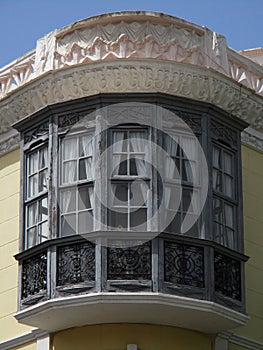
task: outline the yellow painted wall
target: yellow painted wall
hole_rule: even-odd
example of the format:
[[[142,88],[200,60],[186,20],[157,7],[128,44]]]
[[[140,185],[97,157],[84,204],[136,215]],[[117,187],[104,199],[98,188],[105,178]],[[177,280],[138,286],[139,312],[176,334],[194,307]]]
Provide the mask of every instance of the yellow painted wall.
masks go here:
[[[17,286],[18,282],[17,277],[18,274],[17,263],[13,257],[18,251],[19,225],[19,193],[20,189],[19,182],[19,171],[20,167],[19,160],[19,149],[0,157],[0,243],[0,342],[25,333],[31,329],[30,327],[19,325],[13,316],[17,309]],[[27,349],[33,349],[31,345]]]
[[[246,265],[246,286],[247,312],[251,318],[247,326],[236,330],[235,332],[243,336],[254,339],[263,343],[263,154],[243,145],[242,150],[243,183],[244,217],[245,249],[245,252],[250,258]],[[230,350],[237,349],[234,344]]]
[[[125,350],[128,343],[137,344],[140,350],[173,350],[177,349],[184,350],[211,350],[211,341],[209,337],[196,332],[187,331],[182,329],[172,327],[137,324],[109,324],[105,325],[88,326],[62,331],[54,335],[53,340],[53,350],[112,350]]]

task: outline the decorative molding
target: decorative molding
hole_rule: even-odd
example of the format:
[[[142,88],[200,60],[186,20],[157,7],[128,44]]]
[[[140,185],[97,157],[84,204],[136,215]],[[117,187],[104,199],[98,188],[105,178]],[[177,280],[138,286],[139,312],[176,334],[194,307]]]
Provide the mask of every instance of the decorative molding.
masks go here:
[[[161,92],[206,102],[213,104],[238,117],[247,121],[259,129],[263,127],[263,99],[225,76],[205,68],[174,62],[135,59],[131,60],[120,60],[81,65],[46,74],[46,75],[21,89],[0,102],[0,118],[1,132],[7,132],[10,128],[10,124],[46,106],[100,93],[121,92]]]
[[[250,350],[263,350],[263,343],[250,338],[245,337],[234,333],[235,332],[231,332],[227,331],[229,332],[223,332],[218,334],[218,336],[222,339],[224,339],[231,343],[238,345]]]
[[[243,131],[241,135],[242,137],[242,143],[258,151],[263,153],[263,135],[262,133],[255,130],[250,127]]]
[[[33,330],[29,332],[10,339],[2,342],[0,342],[0,350],[7,350],[12,349],[16,347],[24,345],[31,342],[35,341],[39,338],[48,337],[48,332],[38,329],[33,329]]]

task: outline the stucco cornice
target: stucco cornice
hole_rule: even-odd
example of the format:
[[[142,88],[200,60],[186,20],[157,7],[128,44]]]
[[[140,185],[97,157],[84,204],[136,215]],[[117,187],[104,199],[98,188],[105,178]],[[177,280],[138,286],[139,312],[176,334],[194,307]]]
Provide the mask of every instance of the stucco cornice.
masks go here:
[[[213,104],[227,112],[238,117],[260,131],[263,130],[263,99],[250,89],[246,88],[215,70],[202,67],[194,67],[190,64],[149,59],[131,59],[129,60],[115,60],[84,64],[46,73],[42,76],[27,84],[0,101],[0,122],[2,134],[10,132],[10,125],[27,116],[47,106],[101,93],[151,93],[160,92]],[[13,134],[10,139],[2,137],[3,143],[0,147],[0,151],[12,147],[18,139]]]

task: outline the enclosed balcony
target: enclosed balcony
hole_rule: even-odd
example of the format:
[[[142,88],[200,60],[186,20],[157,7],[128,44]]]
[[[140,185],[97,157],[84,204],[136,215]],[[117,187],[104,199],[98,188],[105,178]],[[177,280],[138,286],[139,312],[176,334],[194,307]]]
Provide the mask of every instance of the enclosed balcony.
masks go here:
[[[229,250],[217,244],[207,241],[164,234],[159,237],[138,246],[123,248],[104,247],[81,238],[71,237],[47,242],[30,249],[30,254],[21,253],[17,255],[22,270],[20,311],[16,314],[16,318],[23,323],[51,331],[89,324],[129,322],[171,325],[212,333],[230,329],[243,324],[247,321],[244,311],[244,297],[243,282],[244,256],[237,253],[233,255]]]

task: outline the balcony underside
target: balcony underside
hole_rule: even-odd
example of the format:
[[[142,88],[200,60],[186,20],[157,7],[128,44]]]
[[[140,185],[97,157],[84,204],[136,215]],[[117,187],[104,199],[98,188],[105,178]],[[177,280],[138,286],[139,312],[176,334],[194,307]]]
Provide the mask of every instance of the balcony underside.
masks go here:
[[[206,333],[214,334],[240,326],[245,325],[248,320],[247,316],[212,302],[165,294],[155,293],[131,292],[133,293],[94,293],[85,295],[55,299],[46,301],[28,308],[17,313],[16,317],[19,322],[53,332],[73,327],[93,324],[118,323],[141,323],[167,325],[190,329]]]

